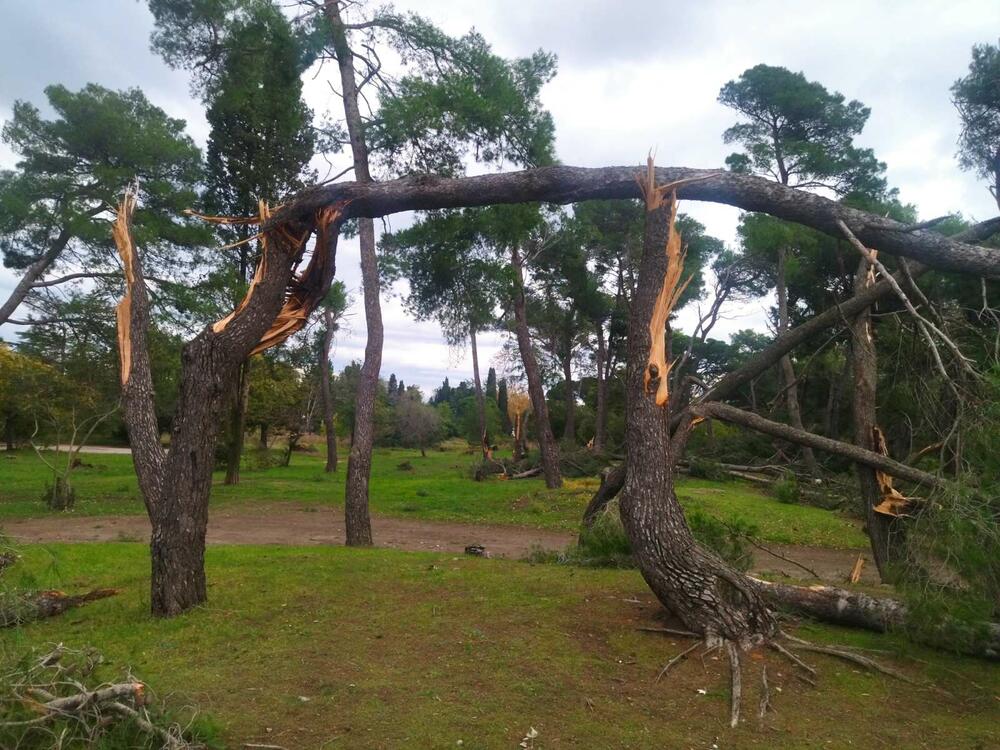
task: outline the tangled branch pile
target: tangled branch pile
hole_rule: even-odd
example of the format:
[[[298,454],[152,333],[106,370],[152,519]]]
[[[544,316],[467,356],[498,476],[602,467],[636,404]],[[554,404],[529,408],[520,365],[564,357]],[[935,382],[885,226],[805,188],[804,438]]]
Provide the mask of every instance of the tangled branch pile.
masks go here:
[[[191,726],[185,728],[162,713],[150,708],[150,695],[145,685],[127,672],[121,682],[98,682],[94,676],[104,659],[95,651],[74,651],[58,644],[52,651],[41,655],[34,651],[6,666],[0,678],[0,746],[13,748],[94,747],[165,748],[172,750],[192,750],[209,746],[192,736],[195,732]]]

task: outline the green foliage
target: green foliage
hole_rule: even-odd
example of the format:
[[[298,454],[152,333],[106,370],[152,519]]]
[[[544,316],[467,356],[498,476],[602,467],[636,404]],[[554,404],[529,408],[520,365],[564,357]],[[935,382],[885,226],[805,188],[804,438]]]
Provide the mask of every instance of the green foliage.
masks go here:
[[[748,539],[758,536],[759,530],[755,525],[738,517],[723,521],[712,516],[698,511],[686,513],[686,519],[694,537],[703,546],[713,551],[733,567],[742,571],[749,570],[753,562],[753,549]]]
[[[802,73],[794,73],[784,68],[760,64],[743,72],[738,79],[729,82],[720,90],[719,101],[742,115],[746,120],[727,129],[723,136],[726,143],[739,143],[745,151],[727,157],[727,164],[736,171],[745,171],[768,175],[779,182],[799,187],[828,187],[841,194],[852,192],[879,193],[885,189],[884,164],[877,161],[872,151],[855,147],[852,140],[862,131],[871,110],[857,101],[846,102],[842,94],[829,91],[819,83],[808,81]]]
[[[220,729],[211,718],[204,715],[178,717],[162,710],[156,704],[135,706],[139,715],[132,718],[96,705],[42,722],[35,703],[43,693],[50,700],[100,689],[115,681],[135,680],[129,669],[122,670],[111,679],[103,680],[111,672],[102,655],[93,649],[70,650],[60,645],[53,651],[50,644],[44,649],[32,648],[21,652],[11,641],[0,653],[0,746],[25,750],[47,750],[51,748],[92,748],[96,750],[156,750],[165,746],[161,737],[143,728],[140,723],[144,721],[162,731],[169,731],[172,737],[207,750],[223,748]]]
[[[951,89],[953,100],[959,112],[962,123],[962,131],[959,141],[960,164],[965,169],[975,171],[979,176],[992,180],[991,191],[996,199],[1000,201],[1000,100],[1000,47],[990,44],[974,45],[968,74],[955,82]]]
[[[987,503],[963,493],[939,498],[924,508],[908,528],[905,561],[896,572],[912,614],[906,626],[914,637],[952,645],[957,651],[983,634],[978,630],[1000,617],[1000,528],[997,524],[1000,507],[995,497]]]
[[[774,483],[771,489],[772,493],[780,502],[788,504],[794,504],[799,502],[800,496],[800,488],[797,480],[795,476],[791,474],[787,474]]]

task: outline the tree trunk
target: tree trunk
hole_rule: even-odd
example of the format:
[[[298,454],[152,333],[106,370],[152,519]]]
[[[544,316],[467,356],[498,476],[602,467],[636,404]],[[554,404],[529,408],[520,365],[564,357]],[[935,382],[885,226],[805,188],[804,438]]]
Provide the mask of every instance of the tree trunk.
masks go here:
[[[39,280],[52,265],[70,241],[72,235],[69,229],[63,229],[46,250],[44,254],[28,266],[8,297],[0,307],[0,325],[6,322],[13,314],[24,299],[30,292],[34,283]]]
[[[16,449],[14,430],[14,417],[11,415],[7,415],[5,419],[4,436],[7,451],[12,451]]]
[[[474,382],[479,430],[479,441],[483,458],[486,459],[489,451],[488,444],[484,395],[481,384],[478,360],[478,353],[475,327],[470,324],[469,332],[473,366]]]
[[[853,444],[835,440],[794,428],[786,424],[768,420],[758,415],[725,404],[713,402],[697,404],[689,409],[692,414],[703,417],[713,417],[770,435],[795,444],[806,445],[815,449],[825,451],[880,470],[890,475],[931,488],[950,489],[950,483],[934,475],[904,464],[880,453],[865,449]]]
[[[668,269],[666,248],[671,208],[669,200],[660,205],[647,208],[643,255],[629,323],[626,393],[626,442],[628,450],[625,483],[620,500],[620,513],[635,559],[644,578],[661,603],[690,630],[713,642],[724,637],[746,648],[776,634],[778,626],[754,583],[716,556],[698,546],[692,536],[674,492],[668,408],[657,404],[655,393],[647,393],[644,381],[651,350],[650,322]]]
[[[804,430],[798,398],[798,388],[791,357],[787,354],[780,359],[780,364],[784,394],[789,420],[792,426],[799,430]],[[780,248],[778,254],[777,276],[776,289],[779,309],[778,332],[779,336],[787,332],[789,328],[789,320],[787,296],[786,270],[787,252],[786,248]],[[814,475],[818,474],[818,466],[811,448],[801,445],[801,452],[808,471]]]
[[[368,330],[364,362],[362,366],[356,396],[353,438],[348,461],[345,500],[346,543],[350,546],[369,546],[373,544],[369,506],[369,485],[374,437],[375,404],[382,353],[383,333],[379,296],[379,283],[374,241],[374,224],[369,218],[360,221],[365,314]]]
[[[269,426],[265,423],[261,423],[259,427],[259,448],[262,450],[266,450],[269,445]]]
[[[351,451],[349,456],[345,500],[346,542],[352,546],[366,546],[373,544],[369,507],[369,485],[374,434],[374,408],[382,357],[383,329],[380,305],[378,267],[375,245],[374,224],[371,218],[361,218],[359,222],[360,248],[367,336],[365,355],[356,396],[355,421]],[[345,116],[352,152],[356,180],[364,185],[371,182],[363,121],[360,113],[353,55],[348,42],[338,2],[326,2],[324,8],[331,30],[331,40],[338,59]]]
[[[852,407],[854,430],[854,442],[858,447],[871,451],[875,450],[874,433],[877,423],[876,409],[877,363],[870,310],[866,310],[852,320],[851,330],[853,389]],[[875,469],[862,463],[856,463],[855,467],[859,482],[860,495],[865,508],[866,528],[870,541],[874,560],[882,580],[887,581],[889,577],[889,567],[893,559],[893,519],[873,510],[883,501]],[[874,284],[871,265],[867,259],[861,258],[855,278],[854,291],[857,295]]]
[[[597,349],[596,364],[597,384],[595,424],[595,432],[593,444],[593,450],[599,453],[605,450],[607,442],[608,394],[606,375],[604,371],[607,355],[603,321],[598,321],[596,328],[598,345]]]
[[[526,309],[522,263],[519,249],[515,246],[512,250],[512,262],[515,272],[516,287],[514,294],[514,308],[517,340],[528,383],[529,395],[532,405],[546,486],[550,489],[562,486],[560,466],[559,449],[553,434],[540,373],[531,343],[526,313]]]
[[[626,476],[626,464],[622,463],[602,473],[600,486],[585,510],[582,522],[584,529],[590,529],[605,507],[619,494],[624,485]]]
[[[974,244],[1000,231],[1000,218],[988,220],[950,238],[929,229],[916,229],[886,217],[859,210],[814,193],[783,186],[763,178],[721,170],[703,170],[680,167],[658,167],[656,173],[659,182],[689,180],[678,188],[679,198],[720,203],[808,226],[838,239],[844,238],[837,221],[842,220],[861,242],[880,251],[919,261],[933,268],[1000,279],[1000,255],[990,248]],[[306,221],[319,208],[348,201],[343,218],[363,216],[378,217],[410,210],[424,210],[532,202],[565,204],[597,199],[634,199],[641,195],[635,176],[644,172],[646,166],[593,167],[556,166],[451,179],[421,174],[375,184],[339,182],[302,192],[271,220],[274,225],[294,218]]]
[[[576,428],[575,422],[576,404],[576,400],[572,378],[571,355],[571,351],[567,341],[567,352],[562,362],[564,379],[564,390],[565,418],[563,439],[568,442],[575,442]]]
[[[235,400],[230,415],[229,449],[227,456],[227,470],[224,484],[229,485],[239,484],[240,478],[240,468],[244,445],[246,427],[245,423],[248,405],[249,389],[249,360],[242,362],[236,379]]]
[[[337,472],[338,464],[338,459],[333,401],[331,387],[331,368],[329,359],[334,331],[333,312],[326,308],[324,315],[325,331],[320,356],[320,389],[323,412],[323,421],[326,440],[326,456],[325,473]]]

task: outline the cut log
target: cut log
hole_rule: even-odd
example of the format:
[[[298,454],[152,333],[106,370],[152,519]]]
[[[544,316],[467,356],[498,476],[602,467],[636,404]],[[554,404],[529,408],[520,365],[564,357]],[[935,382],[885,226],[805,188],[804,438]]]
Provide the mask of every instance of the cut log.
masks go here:
[[[905,604],[895,599],[872,596],[863,592],[823,585],[804,587],[766,581],[753,578],[761,593],[770,604],[803,614],[823,622],[881,632],[907,629],[910,613]],[[922,628],[910,632],[916,639],[929,645],[983,658],[1000,659],[1000,624],[992,623],[972,624],[946,619],[933,629]]]

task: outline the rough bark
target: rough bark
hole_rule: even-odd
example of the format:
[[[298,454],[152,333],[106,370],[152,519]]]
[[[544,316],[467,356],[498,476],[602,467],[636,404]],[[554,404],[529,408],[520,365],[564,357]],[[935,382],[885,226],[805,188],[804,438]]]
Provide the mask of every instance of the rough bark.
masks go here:
[[[648,585],[663,605],[691,631],[711,641],[724,637],[746,647],[776,634],[776,622],[755,585],[749,579],[695,543],[673,489],[673,462],[671,457],[668,406],[657,404],[655,392],[648,392],[643,380],[650,360],[652,330],[648,329],[667,270],[666,245],[671,206],[666,200],[661,206],[647,209],[643,254],[629,325],[626,388],[626,441],[629,451],[624,488],[620,500],[620,514],[637,564]]]
[[[835,454],[903,479],[931,488],[947,489],[948,483],[939,477],[901,463],[886,456],[849,443],[842,442],[794,428],[788,425],[772,421],[758,415],[721,403],[703,403],[690,408],[693,414],[704,417],[713,417],[749,428],[791,442]]]
[[[870,309],[866,309],[853,320],[851,326],[851,362],[853,379],[852,402],[854,441],[857,446],[869,451],[875,451],[874,432],[877,422],[876,412],[877,364]],[[893,519],[873,510],[883,501],[875,469],[863,463],[855,463],[859,483],[860,495],[865,508],[866,530],[870,540],[874,560],[882,580],[887,580],[892,554]],[[873,268],[866,258],[861,258],[854,282],[855,295],[874,285]]]
[[[543,470],[546,486],[551,489],[560,487],[562,483],[560,465],[559,449],[553,434],[539,369],[532,346],[527,319],[522,262],[519,249],[515,247],[511,250],[516,284],[513,303],[517,341],[525,371],[540,450]]]
[[[596,386],[595,434],[592,447],[595,452],[602,452],[607,447],[608,393],[607,378],[605,371],[605,363],[607,359],[607,349],[603,321],[598,321],[596,328],[597,339],[596,370],[597,381]]]
[[[780,360],[781,379],[783,386],[784,396],[790,424],[797,429],[804,430],[798,396],[798,388],[797,381],[790,355],[786,353]],[[789,319],[786,276],[787,252],[786,248],[780,248],[778,256],[776,290],[778,302],[778,336],[789,331]],[[811,448],[802,445],[801,450],[802,457],[809,472],[814,475],[818,473],[818,466]]]
[[[910,624],[910,612],[904,603],[890,598],[874,597],[863,592],[822,585],[804,587],[752,579],[765,598],[773,604],[827,623],[882,632],[907,629]],[[985,622],[977,625],[950,619],[945,615],[936,628],[922,628],[910,631],[915,638],[929,645],[990,659],[1000,659],[1000,624]]]
[[[891,219],[855,209],[819,195],[789,188],[763,178],[724,171],[702,170],[679,167],[656,168],[657,179],[660,183],[697,178],[677,188],[679,198],[722,203],[810,226],[834,237],[844,237],[836,222],[841,218],[862,242],[881,251],[916,260],[936,269],[1000,278],[1000,251],[968,243],[981,240],[983,231],[996,231],[992,224],[984,223],[984,230],[961,237],[946,237],[929,229],[916,229]],[[350,199],[345,215],[377,217],[404,211],[541,201],[562,204],[594,199],[641,197],[635,176],[644,172],[646,167],[628,166],[593,168],[554,166],[508,173],[452,178],[419,175],[378,183],[335,183],[304,191],[282,211],[275,214],[273,225],[292,217],[309,217],[318,208]]]
[[[372,217],[362,217],[359,221],[359,234],[367,339],[365,354],[356,395],[355,422],[348,466],[345,500],[346,542],[352,546],[364,546],[373,544],[369,507],[369,485],[374,434],[374,408],[382,357],[383,329],[379,296],[379,277]],[[356,184],[371,184],[371,178],[363,120],[360,114],[354,60],[348,41],[338,1],[324,3],[324,8],[331,31],[331,40],[338,60],[345,116],[352,153]]]
[[[326,438],[326,458],[325,471],[329,473],[338,471],[338,459],[333,399],[331,389],[331,368],[329,360],[334,331],[333,312],[327,308],[324,312],[324,321],[325,327],[320,356],[320,389],[323,413],[323,421]]]
[[[348,461],[345,502],[346,543],[351,546],[367,546],[373,544],[369,506],[369,485],[374,437],[374,409],[382,354],[383,332],[379,296],[379,279],[374,247],[374,226],[370,219],[360,222],[362,255],[361,259],[367,336],[364,361],[362,366],[356,395],[354,428],[352,434],[352,443]]]
[[[481,383],[478,359],[478,351],[475,326],[470,324],[469,333],[472,358],[475,392],[479,430],[479,441],[483,458],[487,458],[489,452],[486,421],[485,402]]]
[[[216,435],[228,392],[241,364],[257,346],[282,309],[291,274],[316,223],[291,224],[279,232],[269,232],[261,260],[268,272],[262,275],[242,305],[221,325],[209,326],[182,348],[180,384],[174,415],[169,452],[163,450],[159,440],[147,338],[149,303],[140,263],[127,228],[132,211],[127,198],[115,227],[116,241],[133,249],[123,254],[128,293],[119,308],[119,340],[121,349],[123,410],[139,485],[151,524],[151,609],[154,615],[173,616],[206,601],[204,551]],[[335,255],[337,232],[332,230],[325,236],[330,245],[316,250]]]

